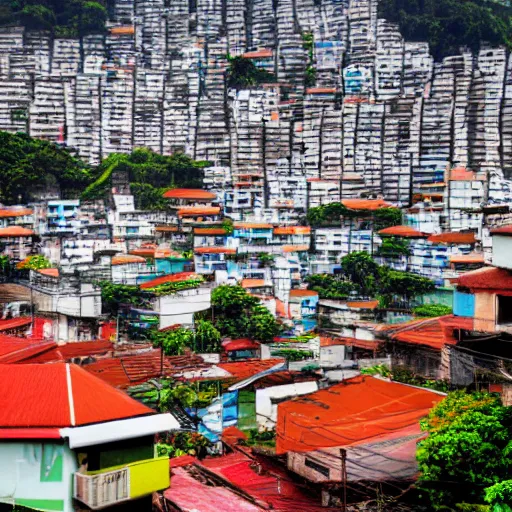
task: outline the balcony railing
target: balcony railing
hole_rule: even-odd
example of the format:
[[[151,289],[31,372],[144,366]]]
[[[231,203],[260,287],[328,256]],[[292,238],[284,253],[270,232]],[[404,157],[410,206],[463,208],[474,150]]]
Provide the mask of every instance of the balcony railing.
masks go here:
[[[130,484],[129,479],[130,475],[129,468],[126,467],[115,471],[94,475],[75,473],[74,497],[92,509],[98,509],[130,499]]]
[[[169,469],[167,456],[139,461],[115,469],[111,468],[102,471],[86,473],[75,472],[74,477],[74,490],[73,497],[86,505],[91,509],[96,510],[129,500],[152,494],[153,492],[165,489],[169,486]]]

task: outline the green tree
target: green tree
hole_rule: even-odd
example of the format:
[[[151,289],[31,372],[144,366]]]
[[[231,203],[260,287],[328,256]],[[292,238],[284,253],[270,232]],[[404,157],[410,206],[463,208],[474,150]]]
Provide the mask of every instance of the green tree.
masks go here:
[[[70,152],[52,143],[32,138],[25,134],[19,133],[13,134],[5,132],[0,132],[0,202],[7,204],[13,204],[21,202],[28,203],[33,199],[32,193],[37,189],[46,187],[49,182],[54,181],[59,185],[63,197],[76,197],[78,191],[88,184],[91,179],[90,169],[80,160],[72,156]]]
[[[32,255],[23,260],[16,265],[19,270],[39,270],[44,269],[51,268],[51,262],[47,258],[42,255]]]
[[[261,304],[259,299],[250,295],[241,286],[235,286],[223,285],[216,288],[212,291],[212,305],[214,313],[214,325],[220,332],[222,336],[236,338],[249,337],[263,342],[271,340],[280,330],[280,326],[272,315]]]
[[[56,19],[54,11],[40,4],[25,5],[18,15],[19,22],[28,29],[35,30],[51,30],[56,23]]]
[[[102,306],[103,312],[113,315],[117,315],[120,304],[128,304],[137,307],[142,307],[147,306],[149,296],[140,290],[138,286],[119,284],[113,283],[110,281],[101,281],[97,283],[101,290]]]
[[[353,283],[358,286],[363,295],[371,295],[377,290],[376,282],[379,277],[379,266],[367,252],[353,252],[342,258],[341,263],[343,272],[348,279]]]
[[[490,504],[490,512],[512,512],[512,480],[505,480],[490,487],[485,490],[485,501]]]
[[[379,270],[379,280],[378,289],[380,294],[390,300],[396,297],[406,301],[407,302],[414,297],[423,295],[431,292],[435,290],[435,286],[434,282],[427,278],[413,273],[394,270],[383,266]]]
[[[373,212],[374,230],[379,231],[386,228],[394,226],[401,225],[402,221],[402,212],[399,208],[391,207],[379,209]]]
[[[94,34],[105,32],[105,25],[108,16],[106,7],[100,3],[95,1],[87,1],[84,2],[79,16],[77,22],[78,26],[78,30],[81,35]]]
[[[421,422],[422,429],[428,433],[428,437],[419,443],[417,454],[420,472],[419,485],[428,497],[434,510],[439,510],[446,506],[451,507],[460,502],[483,503],[485,488],[504,480],[509,476],[512,465],[511,453],[512,447],[512,409],[503,406],[500,399],[495,395],[484,393],[467,393],[463,390],[451,393],[434,407],[426,419]]]
[[[388,236],[382,238],[382,244],[378,248],[376,254],[384,258],[395,258],[401,256],[410,256],[411,253],[408,241],[398,237],[386,237]]]
[[[163,348],[165,354],[169,356],[182,355],[184,352],[185,348],[193,348],[194,342],[194,332],[183,327],[178,327],[174,329],[165,331],[156,331],[151,334],[150,338],[154,345],[155,346]]]
[[[221,335],[218,329],[214,326],[212,322],[205,320],[197,320],[195,327],[195,351],[203,353],[216,353],[220,352],[221,346]]]
[[[227,81],[228,87],[240,89],[252,87],[265,82],[275,82],[275,76],[267,71],[256,66],[252,60],[241,56],[233,57],[228,56],[228,60]]]
[[[413,309],[413,315],[420,317],[435,317],[447,315],[451,315],[453,311],[451,307],[441,304],[424,304],[426,305],[419,306]]]
[[[309,284],[308,288],[319,293],[319,298],[323,299],[342,300],[347,298],[351,292],[355,290],[356,286],[344,276],[339,274],[338,275],[326,274],[313,274],[305,277],[305,282]]]

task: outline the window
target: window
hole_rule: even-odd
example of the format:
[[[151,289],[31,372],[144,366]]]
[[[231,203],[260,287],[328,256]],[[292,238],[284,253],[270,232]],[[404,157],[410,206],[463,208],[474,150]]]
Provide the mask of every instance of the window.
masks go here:
[[[498,314],[497,323],[501,325],[508,324],[512,324],[512,296],[502,296],[498,295],[497,300],[498,298]]]
[[[305,466],[310,468],[314,470],[327,478],[331,477],[330,476],[330,472],[329,468],[314,461],[306,457],[305,460]]]

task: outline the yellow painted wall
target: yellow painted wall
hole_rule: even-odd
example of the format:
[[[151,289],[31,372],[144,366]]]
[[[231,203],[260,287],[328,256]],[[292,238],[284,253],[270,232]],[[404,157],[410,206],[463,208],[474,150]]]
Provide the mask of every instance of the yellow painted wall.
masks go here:
[[[169,468],[169,461],[168,457],[161,457],[159,458],[133,463],[129,465],[130,477],[130,497],[135,498],[147,495],[158,490],[168,489],[170,483]]]

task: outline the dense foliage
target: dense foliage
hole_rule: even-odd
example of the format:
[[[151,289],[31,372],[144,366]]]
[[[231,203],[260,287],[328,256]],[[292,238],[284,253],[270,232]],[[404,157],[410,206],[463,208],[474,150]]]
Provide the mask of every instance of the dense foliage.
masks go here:
[[[76,197],[79,193],[91,180],[90,169],[80,160],[72,156],[70,152],[52,143],[32,138],[25,134],[19,133],[13,134],[5,132],[0,132],[0,204],[29,203],[33,198],[32,194],[39,189],[44,189],[48,186],[58,186],[64,198]]]
[[[422,423],[422,429],[429,434],[427,438],[420,442],[417,453],[420,472],[419,485],[429,499],[433,510],[451,507],[460,502],[483,503],[486,488],[502,481],[509,477],[512,466],[512,409],[502,405],[501,400],[495,395],[483,393],[467,393],[462,390],[451,393],[433,408],[429,415]]]
[[[218,329],[213,324],[213,323],[207,320],[197,320],[195,327],[195,351],[202,353],[216,353],[220,352],[221,346],[221,335]]]
[[[73,37],[105,32],[105,23],[108,17],[107,8],[107,0],[98,0],[94,1],[84,0],[4,0],[0,5],[0,24],[6,24],[17,22],[29,29],[36,30],[49,30],[54,32],[56,36]]]
[[[507,480],[496,484],[486,489],[485,494],[485,501],[490,504],[490,512],[512,512],[512,480]]]
[[[408,257],[411,253],[408,241],[402,238],[392,237],[383,237],[381,245],[378,248],[375,254],[384,258],[394,258],[404,256]]]
[[[212,305],[214,313],[214,325],[220,332],[222,336],[229,337],[234,339],[246,337],[264,342],[271,341],[280,331],[280,326],[268,309],[262,306],[259,299],[248,294],[242,287],[224,285],[216,288],[212,291]]]
[[[157,444],[157,452],[158,456],[168,456],[171,458],[187,455],[196,456],[200,458],[204,457],[206,454],[206,448],[210,443],[205,437],[198,433],[194,432],[183,431],[183,432],[171,432],[164,435]]]
[[[241,56],[232,57],[228,55],[227,83],[229,87],[239,89],[252,87],[264,83],[272,83],[276,81],[275,76],[267,71],[256,66],[252,60]]]
[[[305,72],[305,87],[313,87],[316,83],[316,70],[313,64],[314,62],[314,36],[312,32],[307,32],[302,34],[303,46],[304,49],[307,53],[307,64]]]
[[[82,193],[82,199],[94,199],[103,197],[112,185],[112,173],[126,173],[138,209],[162,209],[166,207],[166,202],[161,195],[167,190],[174,187],[195,188],[202,188],[202,169],[210,163],[195,160],[184,154],[176,153],[170,156],[160,155],[146,148],[135,149],[131,154],[112,154],[97,167],[97,179]]]
[[[305,277],[305,282],[309,284],[308,288],[319,293],[319,298],[323,299],[340,300],[345,299],[349,296],[350,292],[356,289],[356,286],[350,281],[340,274],[335,275],[331,274],[313,274]]]
[[[150,334],[150,338],[155,346],[162,347],[166,355],[171,356],[182,355],[186,348],[193,348],[194,344],[194,334],[192,330],[182,327],[177,327],[177,328],[164,331],[152,331]]]
[[[511,22],[512,8],[503,3],[486,0],[381,0],[378,4],[379,17],[398,23],[401,32],[406,41],[428,41],[430,49],[436,60],[448,55],[458,54],[460,46],[466,46],[477,52],[482,41],[486,41],[494,45],[504,44],[510,47],[512,26]]]
[[[16,268],[20,270],[38,270],[51,268],[51,262],[47,258],[42,255],[33,255],[27,257],[16,265]]]
[[[316,207],[309,208],[307,214],[307,220],[310,225],[314,227],[325,226],[339,226],[342,218],[367,218],[372,222],[374,231],[378,231],[385,228],[401,224],[402,218],[402,214],[400,209],[395,207],[383,208],[376,210],[362,210],[350,209],[338,202],[334,202]]]
[[[386,266],[378,265],[372,257],[366,252],[352,252],[341,259],[342,273],[335,275],[322,274],[306,276],[305,280],[309,285],[310,289],[317,291],[321,299],[346,299],[349,294],[354,291],[358,296],[379,297],[383,306],[387,307],[396,302],[404,302],[408,304],[413,297],[424,295],[434,290],[435,286],[431,280],[412,273],[394,270]]]
[[[110,281],[101,281],[97,283],[101,290],[102,306],[103,312],[113,315],[118,314],[120,304],[128,304],[137,307],[143,307],[147,305],[148,296],[147,294],[143,294],[137,286],[118,284],[113,283]]]
[[[441,304],[427,304],[420,306],[413,309],[413,315],[420,317],[436,317],[440,316],[449,315],[453,313],[452,309],[448,306]]]

